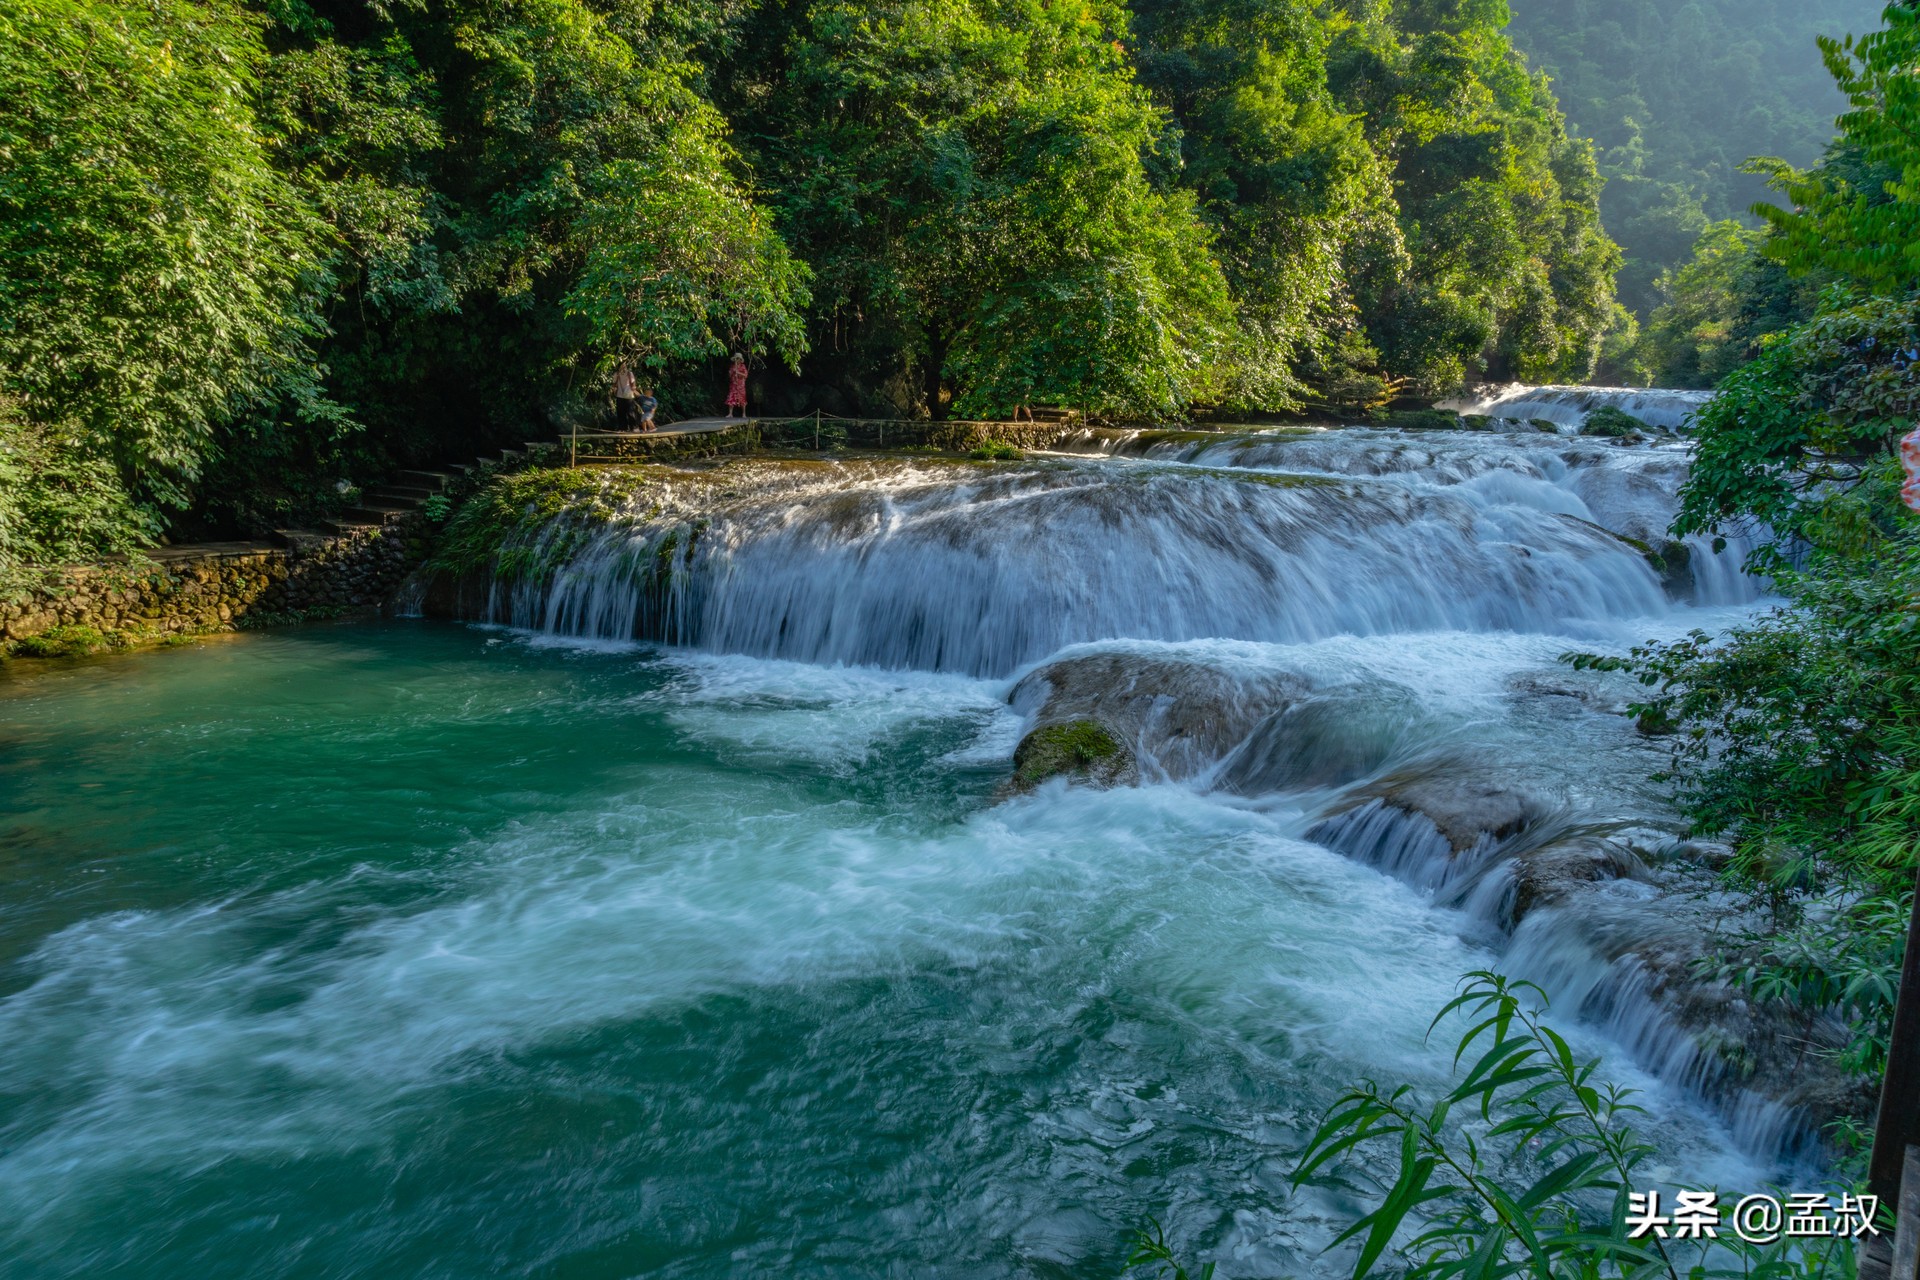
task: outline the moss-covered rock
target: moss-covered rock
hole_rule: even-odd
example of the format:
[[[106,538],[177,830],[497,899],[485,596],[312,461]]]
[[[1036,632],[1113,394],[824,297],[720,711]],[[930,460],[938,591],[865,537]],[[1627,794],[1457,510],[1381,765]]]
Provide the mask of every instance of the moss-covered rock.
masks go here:
[[[1020,448],[1004,441],[995,439],[986,441],[970,450],[967,456],[974,461],[1015,461],[1024,459],[1026,455]]]
[[[1054,777],[1062,776],[1112,786],[1132,765],[1130,754],[1107,728],[1094,720],[1074,720],[1040,726],[1025,736],[1014,755],[1014,786],[1021,790],[1031,789]]]
[[[1581,428],[1581,435],[1615,438],[1633,438],[1653,434],[1653,429],[1647,423],[1611,405],[1604,405],[1590,412]]]
[[[1406,430],[1461,430],[1465,425],[1461,416],[1453,411],[1430,408],[1426,409],[1392,411],[1386,414],[1380,425]]]
[[[68,658],[84,656],[110,648],[126,647],[128,640],[116,632],[106,632],[89,625],[66,625],[55,627],[12,643],[10,647],[12,656],[40,658]]]

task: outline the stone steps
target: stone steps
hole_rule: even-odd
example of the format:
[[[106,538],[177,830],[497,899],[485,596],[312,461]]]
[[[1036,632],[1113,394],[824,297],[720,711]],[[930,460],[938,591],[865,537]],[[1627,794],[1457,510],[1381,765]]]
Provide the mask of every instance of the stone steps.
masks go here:
[[[427,470],[404,470],[395,474],[396,484],[424,489],[431,492],[437,492],[445,488],[455,477],[455,473],[451,471]]]
[[[393,523],[418,507],[419,502],[404,502],[369,498],[358,505],[345,508],[337,519],[350,523],[379,526]]]
[[[410,506],[417,506],[439,490],[420,486],[395,484],[378,486],[365,490],[367,497],[385,503],[404,503]]]

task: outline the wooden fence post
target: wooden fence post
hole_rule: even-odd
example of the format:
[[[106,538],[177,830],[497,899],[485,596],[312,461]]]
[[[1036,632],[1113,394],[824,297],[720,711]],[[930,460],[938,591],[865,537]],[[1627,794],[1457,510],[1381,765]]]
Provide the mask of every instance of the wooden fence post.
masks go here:
[[[1920,1241],[1920,1206],[1920,879],[1917,875],[1914,906],[1910,922],[1882,1086],[1876,1130],[1868,1171],[1868,1190],[1884,1206],[1898,1208],[1896,1247],[1868,1238],[1877,1247],[1861,1249],[1859,1274],[1862,1280],[1891,1275],[1891,1280],[1915,1280]]]

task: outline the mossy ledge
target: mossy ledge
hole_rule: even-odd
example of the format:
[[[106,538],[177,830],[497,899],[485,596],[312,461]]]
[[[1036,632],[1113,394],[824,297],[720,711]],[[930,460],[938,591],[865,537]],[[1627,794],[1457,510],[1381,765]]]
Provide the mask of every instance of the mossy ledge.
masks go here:
[[[1106,726],[1088,718],[1037,727],[1023,738],[1014,754],[1013,788],[1018,791],[1031,790],[1051,778],[1061,776],[1105,786],[1115,785],[1133,767],[1130,753]]]

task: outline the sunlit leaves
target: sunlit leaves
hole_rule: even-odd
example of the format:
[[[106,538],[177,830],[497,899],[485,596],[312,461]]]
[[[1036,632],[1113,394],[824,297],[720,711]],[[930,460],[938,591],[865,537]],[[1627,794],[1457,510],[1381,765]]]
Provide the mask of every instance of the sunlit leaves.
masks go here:
[[[1897,293],[1920,287],[1920,82],[1912,70],[1920,54],[1920,7],[1899,1],[1886,6],[1883,29],[1857,39],[1820,41],[1825,63],[1852,106],[1839,120],[1841,132],[1872,163],[1887,171],[1877,190],[1860,188],[1823,169],[1800,173],[1778,160],[1762,162],[1762,168],[1793,203],[1789,210],[1763,204],[1755,209],[1774,230],[1766,251],[1796,271],[1824,269],[1875,293]]]
[[[30,422],[73,425],[90,451],[113,460],[144,498],[180,502],[200,466],[215,426],[237,405],[271,387],[319,336],[319,321],[297,296],[321,265],[327,233],[271,160],[254,120],[253,96],[265,55],[257,19],[228,1],[120,4],[102,0],[19,0],[0,11],[0,377]]]
[[[581,225],[585,263],[563,306],[589,323],[594,345],[607,361],[630,361],[656,368],[675,362],[722,354],[731,346],[757,352],[774,349],[795,365],[805,346],[806,269],[791,257],[763,214],[726,177],[725,154],[716,139],[692,125],[649,162],[615,161],[596,174]]]
[[[1717,396],[1696,415],[1694,431],[1698,446],[1675,532],[1715,532],[1723,523],[1756,522],[1778,533],[1832,543],[1837,539],[1864,545],[1907,518],[1897,510],[1898,468],[1892,457],[1893,440],[1910,428],[1920,395],[1920,302],[1877,299],[1834,307],[1772,340],[1755,360],[1726,377]]]

